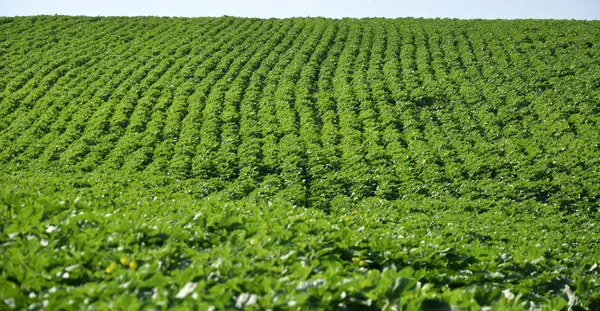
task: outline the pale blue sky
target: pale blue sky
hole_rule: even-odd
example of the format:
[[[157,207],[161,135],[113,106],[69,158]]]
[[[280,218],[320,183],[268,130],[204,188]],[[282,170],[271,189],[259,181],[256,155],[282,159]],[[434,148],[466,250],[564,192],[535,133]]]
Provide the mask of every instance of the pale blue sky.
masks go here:
[[[338,18],[343,17],[444,17],[468,19],[477,18],[501,18],[505,19],[524,18],[585,19],[600,20],[600,0],[424,0],[372,0],[368,1],[348,0],[305,0],[301,1],[271,0],[216,0],[212,1],[174,0],[161,1],[155,0],[0,0],[0,16],[12,16],[50,14],[102,16],[113,15],[142,16],[150,15],[157,16],[181,16],[192,17],[225,15],[269,18],[267,17],[321,16]]]

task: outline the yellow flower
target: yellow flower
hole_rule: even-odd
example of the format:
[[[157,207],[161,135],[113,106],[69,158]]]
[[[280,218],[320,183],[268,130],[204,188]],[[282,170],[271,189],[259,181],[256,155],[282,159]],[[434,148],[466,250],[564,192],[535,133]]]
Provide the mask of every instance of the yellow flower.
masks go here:
[[[364,266],[368,264],[367,263],[359,257],[354,257],[353,256],[352,261],[355,262],[359,263],[360,266]]]
[[[137,269],[138,266],[136,262],[132,260],[133,261],[129,262],[129,268],[134,270]]]
[[[121,257],[123,258],[120,258],[120,263],[125,266],[127,266],[129,264],[129,260],[125,257]]]
[[[111,274],[113,271],[114,273],[114,271],[117,266],[118,265],[114,262],[111,262],[109,266],[107,267],[105,271],[107,274]]]

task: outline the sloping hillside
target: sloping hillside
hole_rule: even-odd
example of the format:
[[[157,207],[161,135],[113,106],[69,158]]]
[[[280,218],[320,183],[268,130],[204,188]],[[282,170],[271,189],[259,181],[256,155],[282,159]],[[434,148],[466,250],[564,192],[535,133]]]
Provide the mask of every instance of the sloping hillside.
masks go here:
[[[534,309],[541,306],[559,309],[568,306],[599,307],[600,230],[597,226],[600,192],[600,21],[516,20],[334,19],[312,18],[278,19],[36,16],[0,18],[0,142],[1,228],[0,305],[55,309],[73,299],[78,306],[121,307],[131,304],[142,306],[194,306],[224,308],[403,308],[482,307]]]

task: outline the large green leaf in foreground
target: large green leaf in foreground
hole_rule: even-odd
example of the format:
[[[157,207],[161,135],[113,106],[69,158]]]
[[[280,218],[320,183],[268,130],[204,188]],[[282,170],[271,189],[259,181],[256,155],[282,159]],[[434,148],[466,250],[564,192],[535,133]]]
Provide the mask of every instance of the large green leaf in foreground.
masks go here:
[[[600,191],[600,65],[600,22],[538,20],[480,21],[396,19],[333,19],[131,18],[39,16],[0,19],[0,307],[16,309],[235,309],[431,309],[600,309],[600,230],[597,223]]]

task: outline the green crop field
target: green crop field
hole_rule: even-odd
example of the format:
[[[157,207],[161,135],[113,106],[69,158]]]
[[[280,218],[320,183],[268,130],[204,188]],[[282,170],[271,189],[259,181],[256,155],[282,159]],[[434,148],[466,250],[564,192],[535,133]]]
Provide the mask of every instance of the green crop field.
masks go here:
[[[33,16],[0,18],[0,310],[162,310],[170,308],[186,310],[600,310],[600,21],[532,20],[363,19],[296,18],[288,19]]]

